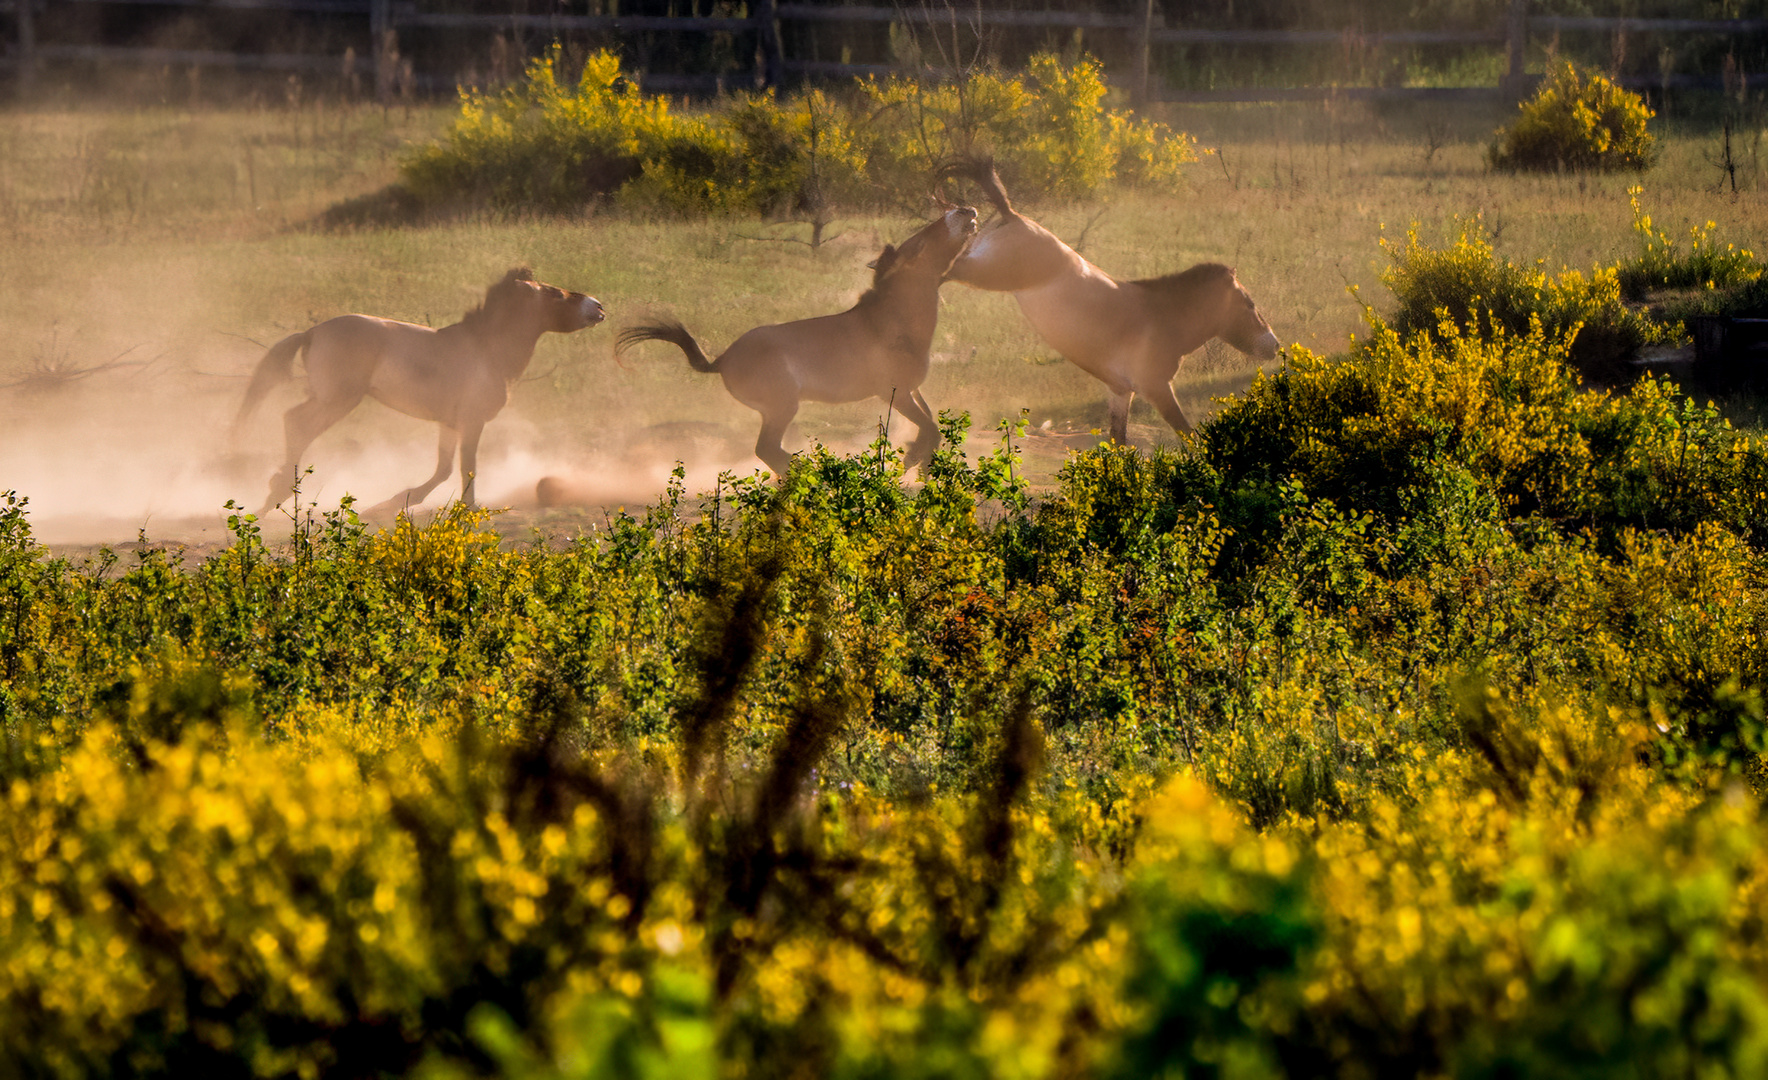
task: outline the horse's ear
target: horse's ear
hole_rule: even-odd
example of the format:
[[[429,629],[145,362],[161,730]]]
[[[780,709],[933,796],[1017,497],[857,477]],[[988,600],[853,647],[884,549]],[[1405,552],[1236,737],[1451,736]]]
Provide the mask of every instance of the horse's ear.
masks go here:
[[[897,254],[897,249],[892,245],[887,244],[880,256],[866,265],[882,274],[895,259]]]
[[[527,266],[518,266],[508,271],[503,280],[507,283],[519,281],[532,282],[536,280],[531,268]]]

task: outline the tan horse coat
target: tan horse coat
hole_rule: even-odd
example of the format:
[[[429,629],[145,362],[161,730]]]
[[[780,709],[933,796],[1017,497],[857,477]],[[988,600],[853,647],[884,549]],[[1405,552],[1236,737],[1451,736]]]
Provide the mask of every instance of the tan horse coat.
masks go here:
[[[1279,342],[1230,268],[1209,262],[1163,278],[1121,282],[1099,269],[1042,226],[1014,211],[992,166],[970,169],[998,210],[1000,220],[977,236],[946,277],[984,290],[1011,292],[1036,332],[1062,356],[1105,383],[1110,393],[1110,436],[1120,443],[1127,441],[1127,417],[1134,394],[1143,394],[1177,433],[1191,430],[1170,385],[1182,358],[1217,336],[1243,352],[1267,361],[1276,358]]]
[[[306,352],[308,397],[285,413],[286,455],[272,481],[264,513],[290,496],[303,454],[313,441],[369,396],[407,415],[440,423],[437,471],[428,479],[375,507],[376,511],[418,504],[450,474],[455,453],[459,448],[463,502],[473,506],[477,450],[484,426],[508,403],[511,386],[525,373],[541,333],[568,333],[600,323],[605,317],[601,304],[592,297],[535,281],[530,270],[516,267],[487,291],[485,303],[457,323],[440,329],[360,314],[339,316],[277,342],[259,362],[234,424],[237,431],[271,387],[290,378],[297,353]]]
[[[873,286],[852,309],[837,314],[751,329],[712,361],[680,322],[663,320],[631,326],[620,333],[616,350],[622,353],[638,342],[657,340],[677,344],[695,371],[719,374],[733,398],[761,414],[762,425],[755,452],[776,476],[784,476],[791,462],[780,441],[803,401],[842,403],[876,397],[888,402],[919,429],[905,459],[909,467],[930,461],[938,436],[934,415],[917,389],[928,374],[942,278],[976,230],[976,210],[955,206],[898,247],[887,246],[875,265]]]

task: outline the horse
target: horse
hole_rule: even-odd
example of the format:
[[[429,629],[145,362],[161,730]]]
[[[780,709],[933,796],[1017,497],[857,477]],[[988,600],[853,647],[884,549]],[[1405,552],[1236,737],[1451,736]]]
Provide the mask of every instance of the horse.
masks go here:
[[[1229,266],[1205,262],[1181,272],[1151,279],[1120,281],[1099,269],[1043,227],[1014,210],[992,163],[965,163],[952,168],[976,179],[997,211],[998,221],[978,235],[946,277],[982,290],[1011,292],[1036,332],[1063,357],[1105,383],[1109,390],[1110,437],[1125,444],[1130,403],[1137,392],[1149,400],[1178,434],[1192,430],[1170,386],[1183,357],[1217,336],[1244,353],[1269,362],[1277,356],[1278,340]]]
[[[975,233],[977,214],[974,208],[953,206],[898,247],[887,245],[875,263],[872,286],[851,309],[836,314],[750,329],[716,359],[711,361],[681,322],[665,319],[629,326],[617,337],[616,356],[645,341],[664,341],[680,347],[694,371],[720,374],[730,395],[763,417],[754,452],[777,477],[784,478],[791,461],[780,440],[804,400],[840,404],[877,396],[918,427],[904,461],[910,468],[930,461],[939,436],[934,416],[918,389],[930,368],[930,353],[938,312],[938,292],[942,279]]]
[[[458,322],[440,329],[360,314],[338,316],[276,342],[258,363],[233,425],[236,434],[268,391],[291,377],[296,355],[305,352],[308,396],[285,413],[286,457],[273,477],[263,515],[286,499],[293,490],[301,455],[318,436],[349,414],[367,396],[405,414],[440,423],[438,464],[432,477],[372,508],[379,512],[418,504],[448,476],[459,447],[463,504],[473,506],[477,450],[484,426],[507,404],[511,387],[527,369],[540,336],[546,332],[570,333],[603,322],[606,313],[596,298],[537,281],[528,267],[516,267],[488,289],[483,303]]]

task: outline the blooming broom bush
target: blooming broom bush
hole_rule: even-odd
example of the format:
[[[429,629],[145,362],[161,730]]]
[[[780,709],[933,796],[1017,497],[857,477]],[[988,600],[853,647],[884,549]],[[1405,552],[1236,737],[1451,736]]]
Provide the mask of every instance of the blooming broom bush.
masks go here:
[[[1639,95],[1618,86],[1599,74],[1581,71],[1563,60],[1555,66],[1532,99],[1520,104],[1518,118],[1508,127],[1499,131],[1487,154],[1492,167],[1503,171],[1614,170],[1626,169],[1642,171],[1655,162],[1656,148],[1646,125],[1654,114]]]
[[[420,202],[435,209],[488,207],[499,212],[567,213],[613,200],[636,209],[679,213],[811,214],[826,206],[889,203],[906,191],[930,191],[942,167],[956,155],[994,154],[1015,191],[1063,197],[1085,196],[1118,182],[1172,189],[1183,185],[1180,167],[1196,159],[1194,139],[1103,105],[1106,85],[1097,61],[1065,64],[1051,54],[1034,55],[1023,77],[975,70],[950,83],[901,76],[860,82],[850,95],[745,93],[725,97],[704,113],[676,112],[665,97],[645,97],[611,52],[590,55],[574,87],[561,81],[562,54],[557,48],[530,63],[522,80],[495,93],[463,89],[459,115],[440,141],[416,151],[400,165],[403,184]]]

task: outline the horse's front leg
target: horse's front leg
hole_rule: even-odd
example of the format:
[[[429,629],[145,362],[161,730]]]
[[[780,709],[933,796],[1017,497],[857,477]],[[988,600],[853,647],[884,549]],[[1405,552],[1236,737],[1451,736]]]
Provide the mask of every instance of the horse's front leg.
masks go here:
[[[1191,433],[1192,426],[1184,414],[1176,398],[1170,382],[1142,386],[1143,395],[1160,413],[1178,435]]]
[[[422,484],[408,489],[372,508],[370,513],[408,509],[414,505],[421,504],[430,493],[451,474],[456,449],[461,440],[461,431],[444,423],[440,429],[438,447],[438,460],[436,470],[430,478]],[[473,436],[475,447],[479,428],[473,428]],[[470,504],[470,492],[467,498]]]
[[[461,501],[469,508],[476,506],[475,495],[475,488],[477,461],[477,452],[484,427],[484,423],[472,423],[464,426],[460,444],[462,493]]]

